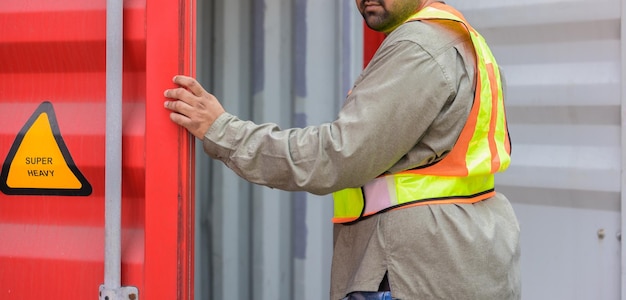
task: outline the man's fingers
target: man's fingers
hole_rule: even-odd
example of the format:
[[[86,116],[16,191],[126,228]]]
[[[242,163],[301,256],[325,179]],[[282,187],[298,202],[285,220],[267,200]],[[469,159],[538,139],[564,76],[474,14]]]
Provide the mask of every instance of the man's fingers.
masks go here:
[[[203,124],[193,120],[192,118],[176,112],[171,112],[170,117],[171,121],[185,128],[192,134],[197,137],[201,139],[208,129],[208,126],[203,126]]]
[[[176,75],[173,79],[174,83],[183,87],[190,91],[193,95],[197,96],[201,96],[206,93],[206,92],[200,84],[194,78],[182,75]]]
[[[165,101],[164,104],[165,108],[169,109],[170,110],[179,114],[181,114],[189,118],[194,111],[194,108],[189,104],[183,101]]]
[[[183,101],[191,105],[193,105],[193,101],[195,100],[195,96],[190,93],[189,91],[184,88],[176,88],[172,89],[169,89],[164,92],[164,97]]]
[[[170,119],[175,123],[186,128],[190,133],[199,138],[203,136],[218,117],[225,112],[218,100],[213,95],[209,93],[193,78],[181,75],[176,75],[172,81],[180,87],[167,89],[163,92],[166,99],[164,102],[164,107],[172,112],[170,114]]]
[[[171,112],[170,115],[170,119],[175,123],[186,128],[188,128],[189,125],[191,121],[187,116],[175,112]]]

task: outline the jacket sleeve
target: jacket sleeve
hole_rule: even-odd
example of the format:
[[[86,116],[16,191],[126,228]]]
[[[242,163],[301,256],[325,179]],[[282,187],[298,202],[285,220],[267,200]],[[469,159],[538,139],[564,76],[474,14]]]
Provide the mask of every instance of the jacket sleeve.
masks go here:
[[[456,89],[454,69],[443,66],[415,43],[406,40],[382,47],[357,81],[335,121],[317,126],[281,130],[276,124],[256,124],[226,113],[219,117],[204,136],[203,143],[204,150],[210,157],[220,160],[240,176],[251,182],[289,191],[305,191],[317,194],[325,194],[349,187],[359,187],[388,170],[416,145],[445,105],[455,98]]]

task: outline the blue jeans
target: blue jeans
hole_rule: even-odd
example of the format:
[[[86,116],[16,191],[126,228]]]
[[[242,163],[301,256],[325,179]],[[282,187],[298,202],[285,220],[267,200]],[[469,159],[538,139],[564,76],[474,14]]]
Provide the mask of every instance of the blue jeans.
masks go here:
[[[341,300],[395,300],[393,299],[398,300],[397,298],[392,298],[391,296],[391,292],[387,291],[383,292],[355,292],[351,293],[346,297]]]

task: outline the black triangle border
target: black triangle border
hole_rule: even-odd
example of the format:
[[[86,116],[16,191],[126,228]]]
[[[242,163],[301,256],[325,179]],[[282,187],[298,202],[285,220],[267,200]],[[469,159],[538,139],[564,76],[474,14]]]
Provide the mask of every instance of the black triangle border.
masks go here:
[[[76,166],[64,141],[60,132],[52,103],[48,101],[44,101],[38,107],[19,132],[3,164],[0,174],[0,191],[8,195],[34,195],[57,196],[89,196],[92,192],[92,186]],[[65,160],[66,164],[80,182],[82,187],[79,189],[67,189],[61,188],[57,189],[45,188],[12,188],[7,185],[6,180],[8,177],[10,166],[27,132],[42,113],[47,113],[50,126],[55,140]]]

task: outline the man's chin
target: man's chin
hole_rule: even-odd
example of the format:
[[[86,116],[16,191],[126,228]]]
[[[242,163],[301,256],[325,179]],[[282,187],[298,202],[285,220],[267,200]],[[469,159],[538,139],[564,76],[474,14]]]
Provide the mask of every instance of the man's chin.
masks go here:
[[[375,30],[377,30],[374,28],[379,28],[381,27],[381,23],[380,16],[372,14],[368,14],[370,15],[364,15],[364,20],[367,26],[372,29]]]
[[[368,27],[369,28],[375,31],[382,32],[384,32],[385,28],[385,26],[383,26],[378,22],[369,22],[367,21],[365,22]]]

